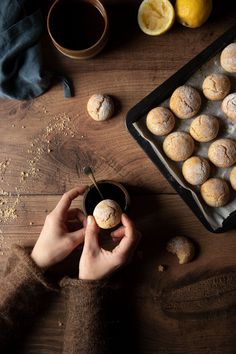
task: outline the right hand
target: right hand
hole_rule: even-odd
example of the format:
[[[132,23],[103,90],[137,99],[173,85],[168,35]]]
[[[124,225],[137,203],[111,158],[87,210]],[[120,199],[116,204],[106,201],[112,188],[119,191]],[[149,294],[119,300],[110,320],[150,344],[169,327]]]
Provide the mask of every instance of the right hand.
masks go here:
[[[98,280],[106,277],[125,264],[129,261],[140,239],[140,234],[136,229],[133,223],[126,214],[122,214],[121,221],[123,226],[113,232],[112,237],[116,239],[121,239],[119,244],[111,251],[106,250],[100,247],[98,238],[99,236],[99,228],[96,223],[94,217],[90,215],[87,219],[87,224],[85,232],[84,246],[79,265],[79,279],[86,280]]]

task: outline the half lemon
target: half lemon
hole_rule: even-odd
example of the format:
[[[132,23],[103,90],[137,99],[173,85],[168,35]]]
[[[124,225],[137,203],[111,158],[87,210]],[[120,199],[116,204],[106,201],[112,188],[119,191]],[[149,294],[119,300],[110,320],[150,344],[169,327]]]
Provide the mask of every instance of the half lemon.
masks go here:
[[[173,7],[169,0],[144,0],[141,4],[138,11],[138,22],[139,26],[143,32],[149,35],[159,35],[165,32],[170,29],[174,22],[175,16],[174,8]]]

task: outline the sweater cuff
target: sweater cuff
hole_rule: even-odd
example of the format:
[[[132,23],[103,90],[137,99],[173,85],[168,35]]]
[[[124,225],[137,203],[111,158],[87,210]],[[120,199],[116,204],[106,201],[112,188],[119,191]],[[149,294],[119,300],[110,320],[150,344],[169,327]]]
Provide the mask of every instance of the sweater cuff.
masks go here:
[[[42,271],[33,260],[30,255],[26,248],[22,247],[18,245],[13,245],[12,250],[13,254],[19,259],[19,263],[30,273],[30,276],[42,285],[48,290],[52,291],[56,291],[59,290],[58,286],[49,281],[43,273],[43,269]]]
[[[89,289],[87,290],[94,289],[100,289],[105,287],[108,285],[108,281],[107,279],[95,280],[83,280],[74,278],[64,277],[60,282],[60,286],[63,288],[76,288]]]

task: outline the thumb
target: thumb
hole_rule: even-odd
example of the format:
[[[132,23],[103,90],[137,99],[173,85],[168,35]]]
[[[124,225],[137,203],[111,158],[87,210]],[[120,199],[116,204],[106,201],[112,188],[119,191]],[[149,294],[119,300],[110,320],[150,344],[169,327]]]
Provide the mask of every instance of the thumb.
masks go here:
[[[89,215],[87,219],[87,224],[85,232],[85,236],[84,247],[87,249],[92,249],[94,250],[99,248],[98,237],[99,232],[99,228],[97,225],[93,216]]]

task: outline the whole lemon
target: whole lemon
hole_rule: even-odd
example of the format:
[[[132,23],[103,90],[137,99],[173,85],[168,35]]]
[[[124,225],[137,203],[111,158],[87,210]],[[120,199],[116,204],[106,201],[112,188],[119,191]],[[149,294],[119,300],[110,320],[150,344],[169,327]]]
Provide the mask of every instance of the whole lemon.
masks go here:
[[[177,20],[183,25],[188,27],[195,28],[199,27],[204,23],[205,23],[209,16],[212,10],[212,0],[176,0],[175,8],[176,16]]]

